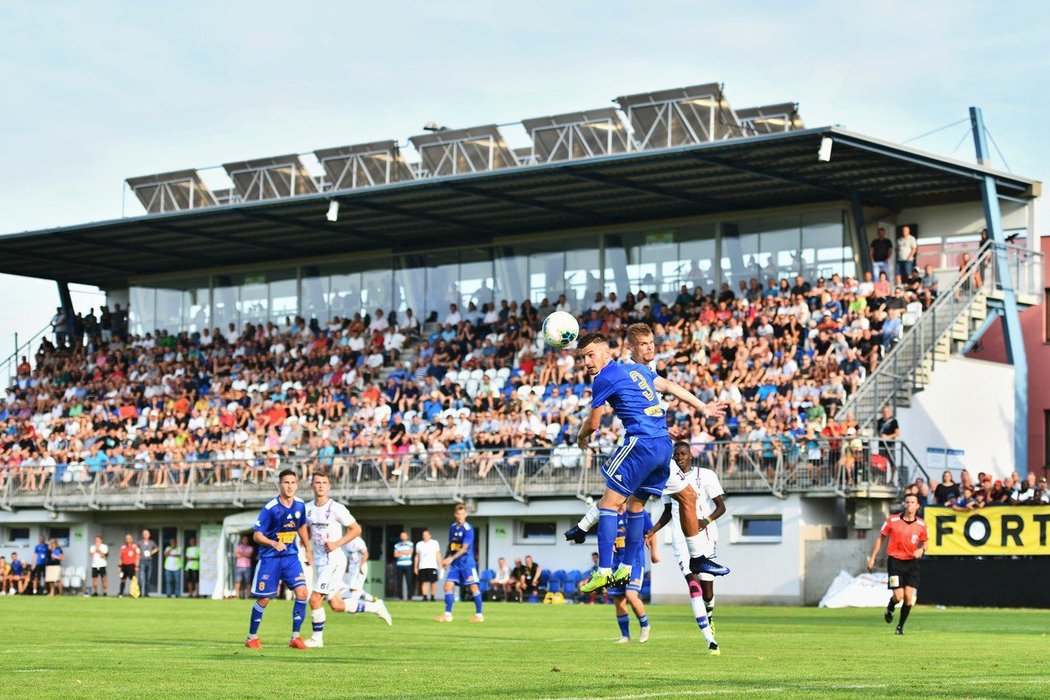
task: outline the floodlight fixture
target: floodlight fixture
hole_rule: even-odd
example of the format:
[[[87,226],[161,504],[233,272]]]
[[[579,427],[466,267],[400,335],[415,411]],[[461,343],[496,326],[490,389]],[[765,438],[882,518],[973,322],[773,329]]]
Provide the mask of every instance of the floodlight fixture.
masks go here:
[[[818,152],[818,161],[823,162],[828,162],[831,160],[833,141],[831,137],[825,136],[821,138],[821,142]]]

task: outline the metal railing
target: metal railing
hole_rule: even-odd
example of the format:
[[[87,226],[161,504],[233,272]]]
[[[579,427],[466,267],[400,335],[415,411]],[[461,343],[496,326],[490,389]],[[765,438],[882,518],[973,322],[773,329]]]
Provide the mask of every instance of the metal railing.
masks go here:
[[[1011,244],[1006,244],[998,247],[1005,261],[1001,264],[999,258],[993,251],[992,262],[982,273],[989,278],[990,292],[994,297],[1001,288],[1002,272],[1001,265],[1006,265],[1010,281],[1017,295],[1037,299],[1036,303],[1041,302],[1045,290],[1044,277],[1044,257],[1041,251]]]
[[[976,298],[992,289],[991,275],[982,274],[983,270],[991,269],[995,256],[995,245],[985,244],[949,288],[940,290],[936,299],[918,318],[917,322],[904,334],[852,395],[848,397],[839,410],[837,415],[844,416],[850,411],[859,423],[858,430],[870,428],[884,405],[896,406],[904,396],[908,396],[925,384],[924,363],[928,355],[936,362],[934,350],[945,335],[951,332],[961,318],[968,315]]]
[[[24,342],[21,342],[15,333],[15,350],[8,356],[0,361],[0,376],[3,380],[5,389],[13,383],[17,376],[17,367],[21,356],[32,357],[32,345],[39,339],[51,330],[51,326],[49,322]]]
[[[276,474],[290,468],[304,478],[320,467],[331,473],[334,497],[358,503],[390,504],[451,502],[474,498],[511,498],[522,502],[535,497],[575,497],[585,500],[599,496],[605,488],[600,466],[612,450],[590,452],[557,447],[447,452],[418,455],[375,453],[309,457],[269,457],[264,459],[143,463],[91,473],[82,467],[56,468],[30,479],[25,471],[0,466],[0,508],[43,507],[52,510],[90,510],[165,507],[180,508],[257,506],[274,495]],[[782,497],[791,492],[822,492],[828,495],[893,494],[925,470],[903,442],[853,436],[807,440],[784,435],[753,442],[737,441],[705,444],[693,463],[715,470],[727,493],[769,493]]]

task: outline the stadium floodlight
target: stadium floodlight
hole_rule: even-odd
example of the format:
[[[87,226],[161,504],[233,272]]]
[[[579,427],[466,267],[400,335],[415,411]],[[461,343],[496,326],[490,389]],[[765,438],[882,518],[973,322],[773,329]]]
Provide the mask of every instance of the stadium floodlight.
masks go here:
[[[509,147],[496,125],[491,124],[464,129],[438,130],[425,134],[410,137],[410,141],[420,155],[422,166],[433,177],[487,171],[517,166],[518,159]]]
[[[820,145],[818,152],[818,161],[825,162],[829,162],[831,158],[833,144],[833,140],[827,136],[823,136]]]
[[[740,121],[746,135],[750,136],[764,134],[778,133],[804,129],[804,124],[798,112],[798,105],[794,103],[781,103],[735,110]]]
[[[339,201],[334,199],[330,201],[330,202],[326,217],[329,222],[335,222],[338,220],[340,205]]]
[[[196,170],[184,170],[138,177],[128,178],[126,182],[149,214],[200,208],[218,204],[216,197],[203,182]]]
[[[318,193],[317,185],[296,154],[286,155],[222,164],[233,183],[235,192],[239,195],[241,201],[255,201]]]

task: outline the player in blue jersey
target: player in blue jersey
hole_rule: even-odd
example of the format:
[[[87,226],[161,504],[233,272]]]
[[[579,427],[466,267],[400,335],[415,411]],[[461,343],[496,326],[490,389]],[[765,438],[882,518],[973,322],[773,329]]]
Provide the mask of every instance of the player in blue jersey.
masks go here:
[[[475,606],[476,611],[469,621],[473,623],[485,622],[482,612],[482,596],[479,589],[474,547],[475,532],[467,520],[467,507],[462,503],[455,505],[454,514],[455,521],[450,528],[448,550],[442,564],[447,571],[444,586],[445,612],[434,620],[438,622],[451,622],[455,585],[469,587]]]
[[[626,503],[618,512],[613,565],[617,566],[621,563],[629,563],[631,567],[631,575],[627,582],[615,584],[606,591],[614,600],[616,615],[621,635],[616,643],[625,644],[630,642],[628,605],[634,611],[640,626],[639,643],[648,642],[650,631],[650,626],[640,594],[645,571],[645,548],[641,549],[638,556],[634,562],[623,562],[623,555],[625,547],[627,525],[626,514]],[[647,533],[652,527],[652,522],[647,511],[642,510],[644,527]],[[658,559],[654,554],[653,561],[657,563]]]
[[[729,570],[706,557],[708,538],[702,534],[697,516],[697,492],[685,478],[677,465],[671,465],[669,478],[664,488],[663,496],[672,498],[679,506],[681,528],[687,550],[690,556],[689,570],[708,576],[728,574]],[[630,353],[629,358],[621,358],[623,363],[635,362],[655,369],[655,339],[651,328],[644,323],[635,323],[627,327],[625,335],[626,346]],[[592,505],[577,524],[564,533],[566,540],[582,544],[586,539],[587,533],[597,524],[599,517],[598,505]],[[604,410],[611,413],[611,407],[606,405]]]
[[[306,577],[298,556],[297,536],[304,546],[307,565],[312,565],[312,556],[309,544],[305,503],[295,496],[299,479],[294,471],[285,469],[279,473],[279,494],[262,508],[253,529],[253,539],[259,545],[258,562],[252,584],[252,595],[257,599],[252,608],[248,635],[244,646],[255,649],[262,648],[257,633],[265,610],[271,598],[276,596],[280,582],[295,592],[292,617],[292,636],[288,646],[299,649],[308,648],[300,636],[300,630],[305,618],[307,603],[307,586]]]
[[[660,402],[659,394],[669,394],[708,416],[724,415],[724,403],[705,404],[683,387],[658,375],[648,366],[632,363],[613,363],[607,338],[600,331],[582,335],[578,341],[578,351],[585,369],[592,379],[592,396],[591,411],[578,436],[577,445],[587,450],[590,436],[597,428],[607,403],[623,424],[625,431],[625,442],[612,454],[603,467],[607,487],[599,503],[598,534],[599,567],[581,586],[580,591],[587,593],[630,578],[631,568],[627,563],[635,561],[643,544],[644,532],[643,513],[645,502],[652,495],[661,495],[670,473],[672,446],[666,424],[665,411]],[[612,567],[617,511],[625,501],[627,510],[624,560],[614,574]],[[709,566],[710,573],[726,573],[725,567]]]

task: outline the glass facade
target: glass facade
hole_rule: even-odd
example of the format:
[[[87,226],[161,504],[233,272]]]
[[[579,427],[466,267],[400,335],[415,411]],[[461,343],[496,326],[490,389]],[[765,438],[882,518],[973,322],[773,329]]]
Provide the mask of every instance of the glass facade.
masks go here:
[[[576,310],[588,307],[598,292],[616,292],[621,299],[627,292],[641,289],[673,300],[682,285],[710,290],[728,282],[734,289],[756,277],[764,286],[768,277],[855,275],[855,260],[843,209],[829,210],[755,218],[743,216],[722,221],[666,225],[643,225],[612,233],[410,254],[199,277],[131,287],[130,292],[132,331],[139,334],[159,329],[198,332],[206,327],[241,328],[248,323],[282,322],[287,317],[317,318],[322,323],[335,316],[346,317],[364,311],[404,312],[409,307],[420,319],[442,318],[453,303],[465,309],[468,304],[530,299],[534,304],[565,294]]]

